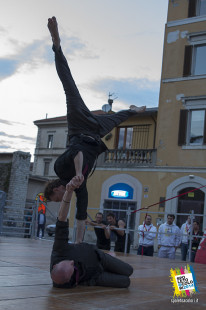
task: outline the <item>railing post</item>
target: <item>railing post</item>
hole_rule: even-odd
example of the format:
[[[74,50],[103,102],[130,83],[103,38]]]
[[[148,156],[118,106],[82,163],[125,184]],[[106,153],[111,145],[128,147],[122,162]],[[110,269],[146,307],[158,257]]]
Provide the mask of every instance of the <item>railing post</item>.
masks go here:
[[[4,191],[0,191],[0,234],[2,234],[3,226],[3,217],[4,207],[6,203],[6,193]]]
[[[129,226],[131,214],[131,208],[129,207],[127,211],[127,223],[125,232],[126,236],[125,242],[124,253],[128,253],[127,252],[128,239],[130,228]]]
[[[36,210],[37,208],[38,210],[37,205],[35,202],[34,205],[32,207],[32,223],[30,229],[31,227],[31,238],[35,239],[33,238],[35,238],[35,234],[36,218]]]

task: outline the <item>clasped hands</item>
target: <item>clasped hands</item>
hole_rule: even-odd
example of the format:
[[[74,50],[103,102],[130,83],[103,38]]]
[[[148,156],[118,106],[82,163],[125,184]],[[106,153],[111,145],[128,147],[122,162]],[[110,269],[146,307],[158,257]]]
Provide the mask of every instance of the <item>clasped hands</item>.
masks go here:
[[[66,191],[70,192],[75,190],[76,189],[80,187],[84,180],[84,176],[82,175],[76,175],[78,176],[74,176],[66,186]]]

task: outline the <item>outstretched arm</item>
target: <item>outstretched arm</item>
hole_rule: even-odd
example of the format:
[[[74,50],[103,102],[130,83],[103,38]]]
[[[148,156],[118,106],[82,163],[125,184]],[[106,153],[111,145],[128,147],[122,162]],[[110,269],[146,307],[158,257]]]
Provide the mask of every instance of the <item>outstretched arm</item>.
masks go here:
[[[63,197],[61,202],[58,216],[58,220],[66,222],[67,220],[67,216],[69,211],[71,198],[72,198],[73,191],[77,188],[82,184],[83,180],[81,182],[77,176],[74,176],[71,181],[66,185],[66,190]]]
[[[114,226],[110,226],[110,230],[116,230],[117,234],[122,235],[120,236],[124,236],[125,233],[124,228],[125,230],[125,225],[124,221],[120,220],[118,222],[118,227]]]

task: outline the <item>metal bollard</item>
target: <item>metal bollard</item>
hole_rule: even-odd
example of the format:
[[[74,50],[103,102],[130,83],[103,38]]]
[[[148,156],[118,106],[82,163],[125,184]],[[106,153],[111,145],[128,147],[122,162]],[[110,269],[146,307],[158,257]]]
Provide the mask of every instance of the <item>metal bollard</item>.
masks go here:
[[[127,223],[125,232],[126,236],[125,243],[124,253],[127,253],[128,237],[130,229],[129,225],[130,221],[131,213],[131,208],[129,207],[127,211]]]

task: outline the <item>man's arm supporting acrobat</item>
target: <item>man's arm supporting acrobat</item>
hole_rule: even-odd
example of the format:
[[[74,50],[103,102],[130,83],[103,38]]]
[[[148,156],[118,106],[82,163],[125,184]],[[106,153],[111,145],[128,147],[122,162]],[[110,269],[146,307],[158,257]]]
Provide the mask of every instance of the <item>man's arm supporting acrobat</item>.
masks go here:
[[[74,163],[75,167],[76,175],[78,178],[79,182],[83,181],[82,169],[83,167],[83,154],[80,150],[75,157],[74,159]]]
[[[84,178],[83,178],[80,180],[78,176],[74,176],[71,181],[66,185],[66,190],[63,197],[61,202],[58,216],[58,220],[61,221],[65,222],[67,221],[68,211],[69,213],[70,204],[73,192],[75,189],[79,188],[82,183]]]

